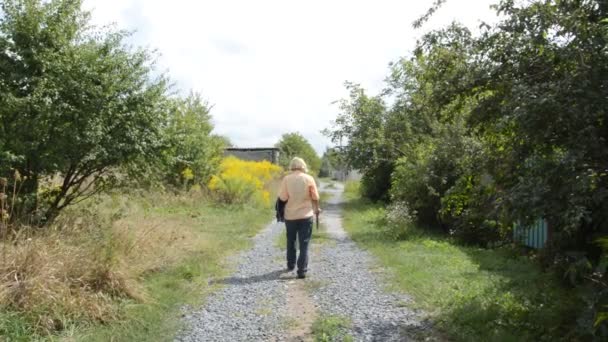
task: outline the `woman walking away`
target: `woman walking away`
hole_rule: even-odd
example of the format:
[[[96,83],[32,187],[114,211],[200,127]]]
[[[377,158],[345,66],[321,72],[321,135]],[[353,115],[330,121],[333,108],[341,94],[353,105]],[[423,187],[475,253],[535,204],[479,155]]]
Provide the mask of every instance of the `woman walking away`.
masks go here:
[[[306,173],[307,169],[306,164],[303,159],[296,157],[290,163],[290,174],[284,177],[280,186],[279,197],[281,201],[286,202],[284,216],[286,225],[287,245],[287,267],[289,271],[295,270],[296,262],[296,253],[295,242],[297,237],[299,244],[299,255],[297,259],[297,276],[301,279],[306,277],[308,258],[308,249],[313,227],[313,216],[318,215],[321,211],[319,207],[319,195],[314,178]]]

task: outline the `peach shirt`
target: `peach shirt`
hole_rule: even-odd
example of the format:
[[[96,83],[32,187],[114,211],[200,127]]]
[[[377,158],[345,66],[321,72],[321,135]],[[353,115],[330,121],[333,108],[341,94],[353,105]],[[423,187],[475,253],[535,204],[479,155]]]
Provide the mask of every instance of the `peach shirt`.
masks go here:
[[[303,172],[295,170],[283,178],[280,188],[279,195],[280,200],[287,201],[285,209],[285,220],[294,220],[308,218],[314,215],[312,204],[312,200],[319,200],[319,196],[315,181],[313,177]]]

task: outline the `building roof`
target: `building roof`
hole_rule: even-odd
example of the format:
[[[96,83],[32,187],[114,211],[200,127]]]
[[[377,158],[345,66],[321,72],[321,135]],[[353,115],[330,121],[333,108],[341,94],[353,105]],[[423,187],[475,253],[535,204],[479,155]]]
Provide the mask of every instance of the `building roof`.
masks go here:
[[[227,148],[224,150],[229,151],[266,151],[270,150],[277,151],[280,149],[273,147],[264,147],[248,148],[244,148],[230,147],[232,148]]]

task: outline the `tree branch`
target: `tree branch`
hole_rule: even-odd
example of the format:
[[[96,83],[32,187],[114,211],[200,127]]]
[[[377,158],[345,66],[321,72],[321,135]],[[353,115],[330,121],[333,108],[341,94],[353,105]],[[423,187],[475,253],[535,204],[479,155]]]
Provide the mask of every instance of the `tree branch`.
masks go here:
[[[435,1],[432,6],[428,9],[426,13],[414,21],[412,25],[416,29],[418,29],[431,18],[434,13],[448,0],[435,0]]]

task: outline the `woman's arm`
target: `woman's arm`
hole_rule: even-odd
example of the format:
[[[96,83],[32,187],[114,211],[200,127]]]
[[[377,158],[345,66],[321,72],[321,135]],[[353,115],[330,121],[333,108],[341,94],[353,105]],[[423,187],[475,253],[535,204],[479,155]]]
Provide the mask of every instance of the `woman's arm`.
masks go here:
[[[313,210],[316,216],[317,215],[318,215],[321,211],[319,203],[319,196],[318,191],[316,185],[316,183],[312,177],[310,177],[312,181],[309,186],[310,197],[312,202]]]
[[[319,200],[312,200],[313,212],[314,210],[315,215],[318,215],[321,211],[319,203]]]

